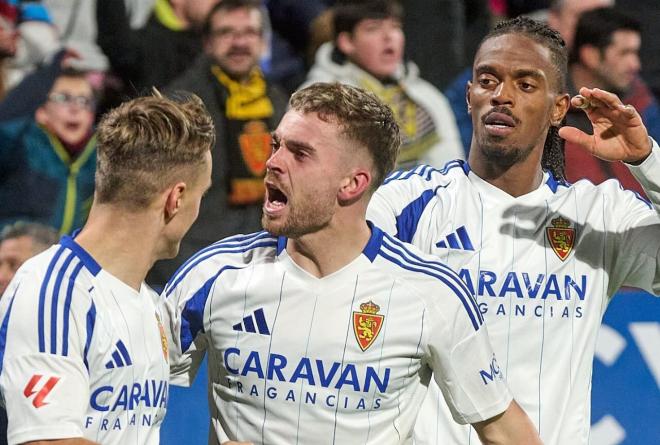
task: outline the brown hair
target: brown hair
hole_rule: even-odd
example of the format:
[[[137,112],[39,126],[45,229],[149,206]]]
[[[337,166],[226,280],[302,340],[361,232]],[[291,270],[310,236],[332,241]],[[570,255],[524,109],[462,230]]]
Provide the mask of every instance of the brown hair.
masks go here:
[[[373,177],[372,190],[376,189],[393,169],[395,165],[401,143],[401,139],[398,125],[390,108],[379,100],[374,94],[353,86],[336,83],[316,83],[294,93],[289,102],[290,108],[301,113],[317,113],[319,118],[327,122],[333,120],[340,125],[345,136],[358,142],[366,148],[373,159],[375,170]]]
[[[156,195],[182,177],[194,178],[194,168],[203,164],[206,154],[215,143],[215,132],[212,120],[201,100],[195,94],[175,99],[164,97],[155,88],[152,95],[131,100],[108,112],[98,125],[98,150],[95,182],[96,200],[100,203],[121,204],[133,209],[148,206]]]

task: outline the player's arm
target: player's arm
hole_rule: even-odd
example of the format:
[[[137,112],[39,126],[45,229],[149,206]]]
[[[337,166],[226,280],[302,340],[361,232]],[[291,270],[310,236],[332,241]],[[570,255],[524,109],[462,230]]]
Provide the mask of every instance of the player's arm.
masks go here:
[[[207,341],[204,331],[204,313],[211,286],[206,286],[206,277],[194,270],[184,275],[174,275],[161,294],[158,306],[163,318],[163,322],[168,340],[168,350],[170,366],[170,382],[175,385],[182,386],[190,386],[194,379],[206,353]]]
[[[446,266],[434,262],[436,270],[445,278],[444,283],[434,283],[428,290],[435,298],[429,300],[428,321],[430,328],[427,339],[427,352],[433,375],[456,422],[463,424],[472,423],[484,444],[540,444],[537,432],[529,418],[513,399],[491,346],[486,325],[473,297],[457,275]]]
[[[47,292],[41,292],[43,276],[23,268],[1,301],[0,317],[3,321],[3,335],[4,355],[0,380],[8,417],[8,438],[10,443],[26,443],[53,440],[69,440],[62,443],[82,443],[83,432],[83,420],[89,401],[89,375],[85,366],[86,346],[92,337],[96,318],[92,300],[86,288],[71,284],[68,274],[63,274],[58,299],[52,298],[57,291],[46,286]],[[40,294],[43,298],[43,310],[39,311]],[[70,301],[70,307],[65,307],[65,301]],[[68,291],[71,299],[65,299]]]
[[[439,172],[434,172],[430,180],[428,175],[433,169],[429,166],[421,165],[412,170],[401,170],[393,172],[371,197],[367,211],[367,219],[386,232],[405,242],[412,242],[417,230],[418,223],[426,207],[432,202],[435,195],[435,188],[440,184],[444,183],[444,179],[438,176]]]
[[[503,444],[512,445],[516,444],[525,445],[534,445],[542,443],[537,431],[527,415],[515,401],[512,401],[506,411],[490,419],[472,424],[482,443],[486,445],[494,445]]]

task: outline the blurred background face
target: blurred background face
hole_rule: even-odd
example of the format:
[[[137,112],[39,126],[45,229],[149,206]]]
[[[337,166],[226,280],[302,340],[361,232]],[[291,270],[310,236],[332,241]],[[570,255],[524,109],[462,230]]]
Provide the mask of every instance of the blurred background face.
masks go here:
[[[16,54],[18,33],[13,24],[8,21],[4,17],[0,16],[0,58],[12,57]]]
[[[400,20],[393,18],[384,19],[364,19],[359,22],[352,33],[341,33],[338,37],[337,43],[341,51],[352,61],[377,78],[384,78],[393,76],[402,62],[405,40]]]
[[[223,71],[236,80],[241,80],[247,77],[252,69],[257,65],[264,49],[264,42],[262,31],[261,13],[258,9],[250,8],[242,8],[229,11],[219,10],[211,17],[210,26],[210,31],[206,45],[206,52],[218,65]]]
[[[0,295],[1,297],[6,288],[18,269],[24,262],[35,254],[35,248],[33,239],[29,236],[19,236],[21,237],[5,239],[0,244]]]
[[[551,11],[548,17],[548,22],[549,26],[558,31],[565,41],[568,48],[571,48],[573,41],[578,20],[581,14],[587,11],[598,8],[614,6],[614,0],[564,0],[560,9],[556,11]]]
[[[603,52],[597,74],[602,78],[604,84],[610,89],[623,93],[629,90],[634,80],[638,75],[641,68],[641,64],[639,54],[641,43],[641,37],[639,33],[629,30],[617,30],[612,35],[611,44],[607,46]]]
[[[36,119],[39,124],[44,126],[66,144],[77,144],[90,134],[94,119],[94,99],[91,84],[83,77],[60,77],[55,83],[49,94],[46,102],[36,111]]]

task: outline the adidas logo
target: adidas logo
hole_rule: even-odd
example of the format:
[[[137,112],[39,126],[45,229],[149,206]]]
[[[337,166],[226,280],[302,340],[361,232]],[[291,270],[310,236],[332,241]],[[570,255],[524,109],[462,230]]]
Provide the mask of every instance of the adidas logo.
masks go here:
[[[264,312],[262,308],[255,310],[253,314],[245,317],[244,316],[242,323],[238,323],[233,326],[233,330],[242,332],[257,333],[265,335],[271,335],[265,318]]]
[[[448,234],[445,239],[440,241],[436,243],[436,247],[463,250],[473,251],[475,250],[465,228],[465,226],[461,226],[453,233]]]
[[[108,369],[117,368],[132,365],[132,362],[128,352],[125,346],[120,339],[116,344],[116,348],[112,354],[112,360],[108,361],[104,366]]]

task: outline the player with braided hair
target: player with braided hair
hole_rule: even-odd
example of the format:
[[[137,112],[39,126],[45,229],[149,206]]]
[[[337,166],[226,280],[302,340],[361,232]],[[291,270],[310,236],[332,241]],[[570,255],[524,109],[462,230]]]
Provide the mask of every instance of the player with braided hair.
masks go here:
[[[585,445],[589,442],[591,373],[597,333],[608,303],[621,286],[633,286],[660,294],[660,174],[660,147],[650,139],[636,109],[622,104],[618,96],[602,90],[582,88],[572,100],[566,92],[567,59],[564,44],[558,33],[532,19],[518,18],[500,24],[483,40],[476,55],[466,97],[473,124],[473,133],[468,163],[455,161],[439,171],[427,166],[392,174],[372,197],[367,217],[389,233],[434,255],[458,271],[467,286],[476,294],[477,304],[486,321],[499,366],[482,370],[483,386],[490,385],[494,376],[503,371],[515,397],[533,420],[545,445]],[[625,163],[653,201],[648,203],[611,180],[597,186],[585,180],[570,185],[564,180],[563,139],[602,159]],[[415,427],[415,444],[471,444],[478,441],[472,429],[454,424],[438,390],[432,385]],[[592,136],[562,124],[570,103],[583,109],[594,128]]]

